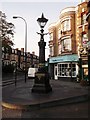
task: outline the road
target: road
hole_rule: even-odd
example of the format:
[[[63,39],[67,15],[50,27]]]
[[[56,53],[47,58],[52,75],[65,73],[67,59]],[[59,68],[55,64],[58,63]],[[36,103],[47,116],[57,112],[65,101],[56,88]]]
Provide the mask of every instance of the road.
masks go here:
[[[84,103],[71,104],[62,106],[50,107],[36,110],[28,111],[17,110],[13,110],[7,109],[3,107],[2,112],[2,117],[5,118],[88,118],[88,102],[84,102]]]
[[[3,74],[2,77],[2,81],[10,80],[14,80],[15,78],[15,74],[14,73],[10,73],[8,74]],[[20,78],[23,77],[24,79],[25,74],[20,72],[18,72],[17,75],[17,81],[19,77]]]
[[[26,111],[24,110],[15,110],[9,109],[2,107],[2,117],[5,118],[88,118],[88,106],[89,108],[88,102],[85,102],[81,103],[71,104],[65,105],[52,107],[44,108],[40,108],[37,110]],[[19,75],[17,80],[21,79],[24,80],[24,75],[21,75],[20,77]],[[10,80],[11,78],[5,77]],[[19,86],[20,82],[19,81],[19,84],[17,83]],[[13,85],[10,86],[11,87],[13,87]],[[28,77],[27,80],[29,80]],[[33,82],[33,80],[30,81]],[[5,86],[8,87],[10,87],[9,86]],[[7,88],[2,88],[5,89]],[[5,81],[5,78],[4,79]]]
[[[13,73],[7,74],[2,75],[2,83],[1,81],[0,86],[5,87],[8,85],[12,84],[12,83],[16,85],[18,82],[23,81],[24,81],[25,77],[25,74],[20,72],[18,72],[17,75]]]

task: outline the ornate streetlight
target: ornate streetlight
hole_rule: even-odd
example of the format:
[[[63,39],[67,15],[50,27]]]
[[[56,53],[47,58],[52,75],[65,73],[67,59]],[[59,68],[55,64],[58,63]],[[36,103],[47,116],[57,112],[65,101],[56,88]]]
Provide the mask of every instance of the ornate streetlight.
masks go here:
[[[46,71],[45,62],[45,50],[46,42],[44,42],[44,35],[47,35],[49,33],[44,33],[43,27],[44,28],[48,20],[48,19],[45,18],[43,14],[43,12],[41,18],[38,18],[37,21],[40,26],[41,30],[40,31],[42,32],[38,33],[38,32],[36,33],[40,35],[40,38],[41,36],[39,43],[38,41],[39,49],[39,65],[38,72],[35,73],[35,80],[34,85],[32,89],[32,92],[39,93],[47,93],[51,91],[52,91],[52,89],[49,83],[49,74],[47,70]]]
[[[26,54],[27,50],[27,24],[26,20],[22,17],[18,16],[13,16],[14,19],[20,18],[21,19],[25,22],[25,81],[26,83],[26,79],[27,69],[27,52]]]

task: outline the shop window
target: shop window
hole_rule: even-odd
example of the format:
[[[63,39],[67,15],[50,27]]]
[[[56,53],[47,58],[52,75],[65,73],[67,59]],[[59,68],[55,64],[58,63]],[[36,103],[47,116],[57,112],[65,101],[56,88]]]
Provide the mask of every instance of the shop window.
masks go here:
[[[71,73],[72,73],[72,77],[76,77],[76,64],[74,62],[71,66],[71,63],[61,63],[59,64],[58,65],[58,76],[61,77],[71,77]],[[72,69],[71,67],[72,65]]]
[[[72,76],[76,76],[76,65],[74,64],[72,64]]]

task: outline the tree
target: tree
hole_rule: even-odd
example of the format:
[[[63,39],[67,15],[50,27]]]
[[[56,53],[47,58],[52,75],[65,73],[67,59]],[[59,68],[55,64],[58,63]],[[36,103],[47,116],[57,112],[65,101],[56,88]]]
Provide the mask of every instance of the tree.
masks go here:
[[[0,34],[2,42],[2,47],[4,47],[10,49],[11,49],[11,48],[14,44],[12,39],[14,35],[14,24],[10,23],[6,21],[6,16],[3,12],[1,15],[0,22],[1,28],[0,26],[1,30],[1,36]]]
[[[6,56],[11,54],[12,46],[14,45],[13,41],[14,33],[14,24],[7,22],[5,13],[2,13],[0,10],[0,42],[2,42],[2,53],[4,53],[4,56],[6,60]],[[2,68],[2,72],[8,73],[9,72],[13,72],[13,66],[10,62],[10,64],[3,64],[4,63],[4,59],[2,59]]]

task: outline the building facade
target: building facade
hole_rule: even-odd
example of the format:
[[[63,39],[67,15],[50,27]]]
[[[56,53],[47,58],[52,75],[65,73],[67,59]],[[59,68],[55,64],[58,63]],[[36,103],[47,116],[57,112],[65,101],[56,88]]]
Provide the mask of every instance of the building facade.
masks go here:
[[[86,20],[87,8],[87,2],[83,2],[79,4],[76,9],[76,42],[78,47],[77,50],[78,55],[79,59],[79,71],[80,79],[86,79],[86,76],[88,76],[88,48],[87,50],[88,46],[88,24]]]
[[[12,51],[7,51],[9,50],[4,47],[2,47],[2,64],[3,66],[11,64],[13,65],[17,65],[17,69],[20,70],[25,70],[25,55],[24,48],[21,48],[21,50],[17,49],[19,48],[13,49],[10,50]],[[26,53],[27,59],[27,69],[30,67],[38,67],[39,59],[40,58],[36,55],[35,55],[34,51],[33,53],[28,52]]]
[[[85,19],[87,8],[87,2],[85,1],[86,2],[82,2],[75,7],[68,7],[64,9],[60,12],[59,19],[57,22],[50,25],[48,30],[49,30],[50,37],[49,46],[50,50],[49,67],[49,71],[52,78],[57,79],[61,79],[59,78],[66,79],[68,76],[68,79],[73,80],[75,80],[76,79],[78,74],[79,74],[79,64],[78,66],[79,60],[80,50],[83,46],[83,50],[85,48],[84,52],[87,48],[85,44],[86,41],[86,44],[88,40],[87,37],[87,23]]]

